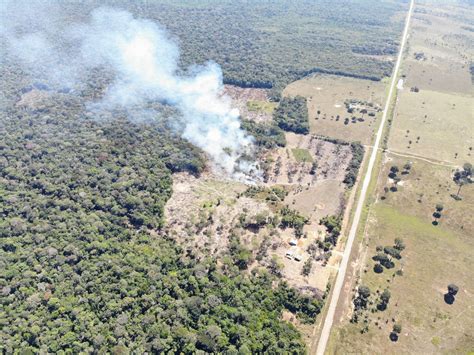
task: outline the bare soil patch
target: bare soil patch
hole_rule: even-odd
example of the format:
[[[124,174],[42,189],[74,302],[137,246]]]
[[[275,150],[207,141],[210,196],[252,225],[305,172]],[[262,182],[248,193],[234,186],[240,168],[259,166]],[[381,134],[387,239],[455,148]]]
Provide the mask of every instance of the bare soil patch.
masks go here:
[[[317,182],[323,180],[332,180],[341,182],[344,178],[346,169],[352,156],[350,147],[329,142],[312,135],[299,135],[287,132],[286,136],[287,142],[287,146],[274,151],[271,155],[273,163],[268,172],[268,182],[274,184],[297,184],[305,186],[312,186]],[[292,149],[303,149],[307,151],[311,157],[313,161],[301,161],[292,151]]]
[[[291,285],[301,290],[322,296],[330,276],[334,272],[338,257],[319,249],[314,252],[314,245],[318,240],[323,241],[326,234],[325,227],[319,225],[319,220],[326,215],[339,215],[345,207],[345,186],[342,182],[352,155],[350,146],[332,143],[314,136],[305,136],[288,133],[288,147],[268,152],[274,161],[271,167],[269,181],[261,187],[268,189],[274,186],[279,186],[288,192],[283,201],[272,202],[258,196],[248,198],[244,193],[248,187],[242,183],[227,181],[208,173],[198,178],[182,173],[173,175],[173,194],[166,206],[167,233],[175,238],[198,258],[214,255],[223,260],[228,256],[231,238],[236,238],[251,254],[248,272],[263,267],[277,273]],[[246,227],[241,221],[256,220],[263,215],[268,219],[273,218],[285,204],[308,218],[308,222],[303,229],[303,236],[298,239],[293,228],[284,228],[270,224]],[[302,149],[311,157],[312,162],[298,161],[291,149]],[[311,270],[307,275],[303,275],[303,266],[310,257],[313,261]],[[282,162],[280,172],[275,172],[278,161]],[[308,250],[313,245],[313,251]]]
[[[260,122],[267,122],[272,120],[272,111],[266,108],[270,102],[268,93],[269,89],[251,88],[243,88],[231,85],[224,85],[224,94],[231,98],[233,107],[238,109],[243,118]],[[249,102],[255,103],[255,108],[249,108]]]

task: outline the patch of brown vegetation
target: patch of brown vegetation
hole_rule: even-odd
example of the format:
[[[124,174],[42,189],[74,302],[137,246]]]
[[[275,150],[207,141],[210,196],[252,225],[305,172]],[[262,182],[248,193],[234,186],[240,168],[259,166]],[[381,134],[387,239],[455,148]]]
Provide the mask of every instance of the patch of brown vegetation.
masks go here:
[[[23,107],[33,109],[35,109],[42,105],[43,105],[44,101],[50,97],[50,95],[47,91],[34,89],[32,90],[27,92],[23,94],[22,94],[20,99],[16,104],[17,107]]]
[[[260,122],[267,122],[272,120],[272,116],[270,113],[263,111],[250,111],[247,106],[248,101],[254,101],[269,102],[269,89],[253,88],[243,88],[231,85],[224,85],[224,94],[228,96],[232,99],[232,106],[238,109],[242,117],[246,119],[255,121]]]
[[[300,135],[289,133],[286,135],[287,141],[287,147],[276,150],[271,156],[273,163],[268,172],[268,183],[275,184],[298,184],[304,186],[313,186],[318,182],[322,180],[333,180],[341,182],[344,178],[345,172],[352,156],[350,147],[330,142],[311,135]],[[306,149],[312,157],[313,162],[302,162],[296,160],[292,151],[295,148],[302,149]],[[314,173],[311,172],[314,167]]]

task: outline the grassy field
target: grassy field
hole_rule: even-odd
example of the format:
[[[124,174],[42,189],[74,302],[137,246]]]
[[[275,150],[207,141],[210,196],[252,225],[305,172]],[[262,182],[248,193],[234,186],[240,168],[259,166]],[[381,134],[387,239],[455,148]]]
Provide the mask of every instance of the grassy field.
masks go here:
[[[409,40],[409,52],[404,64],[404,73],[407,79],[405,84],[408,88],[416,86],[422,90],[426,90],[456,93],[472,94],[472,84],[469,72],[469,66],[474,56],[474,48],[472,44],[474,40],[474,32],[469,30],[474,16],[474,7],[458,4],[454,6],[446,5],[440,6],[438,1],[435,5],[432,1],[428,1],[426,6],[418,4],[416,13],[414,15],[412,26],[412,35]]]
[[[307,149],[294,148],[293,150],[292,148],[292,153],[296,161],[301,162],[312,162],[313,160],[312,156],[311,155]]]
[[[262,101],[255,100],[251,100],[246,103],[248,111],[259,112],[263,112],[267,113],[272,114],[274,110],[277,106],[278,105],[276,102]]]
[[[403,64],[404,88],[399,94],[399,102],[389,142],[389,149],[401,152],[419,155],[429,158],[460,164],[472,158],[474,142],[473,109],[473,88],[469,71],[474,52],[474,32],[468,30],[474,16],[474,7],[458,5],[442,5],[427,0],[426,5],[417,5],[412,25],[407,57]],[[415,87],[420,92],[412,92]]]
[[[404,89],[399,94],[399,102],[396,115],[393,121],[388,145],[389,149],[399,152],[414,154],[433,159],[446,161],[461,165],[472,157],[474,144],[473,98],[464,94],[455,94],[424,90],[417,93]]]
[[[348,112],[345,101],[354,100],[373,104],[375,108],[382,106],[385,85],[381,82],[328,75],[315,75],[298,81],[287,86],[284,91],[284,95],[293,96],[300,95],[306,97],[307,101],[311,133],[352,141],[359,141],[365,144],[369,144],[378,124],[380,112],[376,112],[375,116],[364,115],[356,109],[352,113]],[[360,108],[370,108],[362,104]]]
[[[441,168],[431,182],[425,186],[426,191],[433,191],[432,195],[426,194],[422,203],[417,201],[413,193],[420,181],[419,171],[430,170],[424,163],[417,163],[397,192],[391,193],[384,201],[380,200],[373,206],[367,232],[368,256],[363,266],[362,284],[369,286],[373,293],[389,289],[392,295],[388,309],[382,312],[368,313],[370,318],[369,333],[361,334],[362,324],[346,323],[336,331],[328,353],[415,353],[452,352],[461,353],[472,349],[474,338],[470,330],[474,325],[474,284],[469,266],[474,262],[474,241],[468,236],[473,235],[473,222],[470,214],[474,193],[474,186],[469,186],[464,192],[464,200],[456,202],[450,198],[447,191],[443,191],[442,196],[437,195],[438,186],[444,183],[445,168]],[[373,270],[374,262],[370,259],[376,252],[376,246],[392,245],[395,238],[402,238],[406,245],[401,261],[396,261],[395,268],[376,274]],[[453,305],[445,304],[443,296],[449,283],[456,283],[461,289]],[[444,202],[445,210],[439,226],[432,226],[431,221],[435,203]],[[394,323],[392,319],[401,324],[403,329],[398,342],[392,342],[388,337]],[[379,195],[384,195],[383,189],[386,185],[386,174],[382,174],[379,180]],[[403,276],[394,276],[398,269],[403,269]]]
[[[367,285],[372,291],[371,301],[366,312],[369,330],[363,334],[364,323],[362,319],[356,324],[348,322],[353,311],[346,308],[340,313],[345,315],[333,330],[328,352],[340,354],[351,353],[418,353],[468,353],[474,351],[474,283],[471,270],[474,259],[474,185],[464,186],[460,194],[463,200],[457,201],[450,196],[457,193],[458,188],[452,179],[455,168],[472,161],[473,132],[472,105],[472,87],[467,59],[473,52],[465,45],[466,33],[461,27],[466,25],[468,17],[473,18],[472,8],[441,6],[417,5],[410,38],[410,48],[403,66],[404,88],[400,91],[388,142],[389,151],[383,154],[382,168],[373,193],[375,201],[371,205],[364,235],[364,248],[359,276],[354,289],[359,285]],[[401,260],[395,260],[395,267],[377,275],[373,269],[375,262],[371,259],[377,252],[377,246],[392,246],[395,238],[402,238],[406,246]],[[456,283],[461,288],[453,304],[446,303],[444,297],[449,283]],[[379,295],[385,288],[391,292],[391,298],[386,311],[376,310]],[[395,322],[403,327],[397,342],[391,341],[389,336]],[[388,176],[393,165],[399,168],[397,175],[401,180],[397,184]],[[443,206],[438,226],[433,224],[437,203]],[[411,167],[408,174],[401,173],[407,162]],[[420,92],[410,91],[415,85]],[[390,191],[395,185],[397,192]],[[407,156],[401,157],[398,152]]]

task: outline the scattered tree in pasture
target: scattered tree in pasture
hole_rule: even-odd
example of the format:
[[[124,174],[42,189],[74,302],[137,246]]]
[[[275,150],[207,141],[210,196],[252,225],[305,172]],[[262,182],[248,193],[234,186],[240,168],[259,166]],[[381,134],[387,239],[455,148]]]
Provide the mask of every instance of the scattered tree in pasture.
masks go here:
[[[385,289],[380,296],[380,301],[377,307],[380,310],[384,310],[386,309],[388,304],[391,297],[391,294],[389,290],[387,289]]]
[[[448,292],[444,295],[444,299],[446,303],[451,305],[452,304],[455,302],[455,297],[457,294],[459,290],[459,288],[457,285],[453,284],[449,284],[447,288],[448,288]]]
[[[452,196],[457,200],[461,199],[460,198],[460,194],[461,190],[464,185],[469,184],[473,182],[472,177],[473,167],[472,169],[472,164],[466,162],[461,170],[456,170],[453,177],[453,181],[458,185],[458,189],[457,194]]]

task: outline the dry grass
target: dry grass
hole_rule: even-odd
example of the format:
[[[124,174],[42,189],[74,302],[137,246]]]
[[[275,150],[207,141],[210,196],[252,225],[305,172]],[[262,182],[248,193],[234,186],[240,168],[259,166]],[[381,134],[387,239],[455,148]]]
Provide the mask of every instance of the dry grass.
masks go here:
[[[375,117],[371,117],[366,114],[364,115],[358,112],[348,113],[344,103],[348,100],[354,99],[373,103],[375,108],[380,108],[383,100],[385,85],[381,82],[377,82],[359,79],[327,75],[314,75],[314,76],[297,81],[287,86],[284,91],[284,95],[293,96],[300,95],[308,98],[308,109],[311,133],[341,139],[348,141],[359,141],[365,144],[369,144],[376,128],[380,113],[379,111]],[[352,120],[353,116],[357,118],[363,118],[364,121],[355,120],[354,124]],[[349,124],[344,124],[345,118],[349,118]]]
[[[362,324],[351,324],[346,318],[334,329],[328,353],[387,353],[391,354],[408,353],[426,354],[431,353],[468,353],[474,350],[474,283],[472,275],[472,266],[474,262],[474,185],[466,185],[461,192],[462,201],[455,201],[450,195],[458,191],[452,179],[453,168],[414,158],[403,158],[387,152],[376,188],[376,202],[372,205],[365,236],[367,255],[361,267],[361,284],[368,285],[373,292],[389,289],[392,295],[387,311],[368,312],[370,323],[368,333],[361,334]],[[405,87],[400,93],[388,143],[389,149],[459,166],[472,159],[470,148],[473,144],[472,87],[468,65],[474,49],[465,42],[474,36],[461,28],[474,14],[474,8],[458,7],[427,1],[427,5],[417,5],[411,33],[408,57],[404,63]],[[376,252],[376,246],[392,245],[395,238],[402,238],[406,245],[401,262],[396,260],[396,267],[377,275],[373,270],[374,262],[371,258]],[[394,186],[388,175],[391,166],[396,165],[401,169],[408,160],[413,164],[410,173],[401,177],[397,192],[386,192],[385,187]],[[443,300],[449,283],[456,283],[461,288],[453,305],[448,304]],[[402,325],[402,332],[397,343],[388,339],[394,321]],[[444,206],[439,225],[433,226],[433,213],[438,203]],[[414,59],[415,52],[424,52],[423,58]],[[414,85],[420,89],[419,93],[409,92]],[[395,276],[395,272],[403,268],[403,276]]]
[[[378,196],[388,196],[385,200],[379,199],[372,209],[372,215],[367,232],[368,256],[364,263],[361,283],[369,286],[373,293],[388,288],[392,295],[387,311],[370,313],[370,331],[361,335],[362,324],[351,324],[345,321],[343,326],[337,329],[331,341],[330,353],[355,353],[433,353],[437,352],[462,353],[473,349],[474,339],[471,330],[474,325],[474,284],[470,267],[474,261],[474,242],[470,236],[474,235],[474,221],[471,207],[474,202],[474,186],[466,186],[462,201],[455,201],[448,195],[455,189],[449,168],[435,166],[422,162],[414,162],[411,173],[402,177],[402,183],[398,191],[385,194],[383,189],[388,183],[388,168],[394,164],[401,166],[406,161],[394,159],[388,162],[378,181]],[[376,254],[376,245],[392,245],[395,238],[402,238],[407,246],[403,253],[402,262],[397,261],[394,269],[386,270],[381,274],[374,273],[371,257]],[[443,296],[449,283],[456,283],[461,289],[453,305],[445,304]],[[389,334],[393,325],[392,319],[402,324],[403,332],[398,342],[390,341]],[[433,226],[431,216],[438,202],[444,205],[443,216],[438,226]],[[393,276],[396,270],[403,268],[403,276]],[[419,193],[424,195],[418,203]]]
[[[394,118],[388,145],[389,149],[399,152],[414,154],[433,159],[445,161],[461,165],[472,158],[473,153],[470,149],[474,148],[473,103],[472,98],[466,95],[445,93],[423,90],[417,93],[404,89],[399,95],[399,104]]]
[[[417,5],[418,10],[413,19],[411,34],[409,41],[409,50],[408,57],[404,63],[404,74],[406,75],[408,88],[416,86],[423,90],[428,90],[455,93],[472,94],[472,84],[469,72],[469,66],[474,54],[474,32],[469,31],[464,28],[470,25],[470,19],[474,18],[474,7],[456,5],[458,6],[442,6],[438,4]],[[417,60],[414,53],[423,53],[423,57]]]
[[[473,90],[469,69],[474,53],[474,33],[466,30],[474,16],[474,7],[459,5],[455,6],[435,4],[428,1],[426,5],[417,5],[416,12],[413,20],[407,57],[403,65],[403,73],[405,77],[405,87],[399,95],[399,102],[390,137],[389,148],[397,151],[415,154],[460,165],[472,159],[472,150],[474,145]],[[418,94],[409,90],[414,87],[420,88]]]

